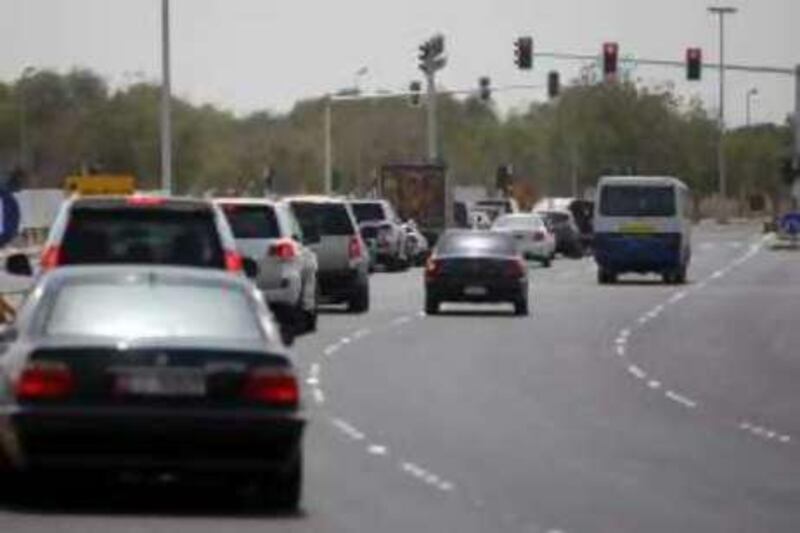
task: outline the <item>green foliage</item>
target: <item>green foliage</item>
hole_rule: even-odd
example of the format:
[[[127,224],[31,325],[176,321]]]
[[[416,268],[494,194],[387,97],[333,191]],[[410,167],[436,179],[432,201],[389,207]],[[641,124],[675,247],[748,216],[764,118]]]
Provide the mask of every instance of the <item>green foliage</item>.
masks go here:
[[[558,99],[500,117],[494,108],[474,97],[462,100],[440,95],[438,110],[441,154],[457,183],[492,185],[498,165],[512,163],[517,177],[531,182],[542,193],[569,194],[574,180],[580,190],[592,186],[600,175],[611,173],[667,174],[681,177],[703,196],[715,192],[717,127],[698,101],[682,101],[669,88],[645,89],[631,83],[593,84],[583,81],[564,87]],[[77,70],[64,74],[39,70],[11,84],[0,83],[0,168],[9,169],[20,161],[20,145],[24,137],[33,185],[60,186],[64,175],[98,162],[107,171],[135,173],[142,188],[159,187],[159,87],[143,82],[112,92],[101,78],[89,71]],[[201,194],[208,190],[261,191],[265,174],[271,173],[275,192],[320,191],[322,187],[324,100],[300,100],[289,113],[278,115],[263,111],[240,117],[209,105],[197,106],[175,97],[173,106],[175,183],[179,192]],[[426,152],[425,107],[410,107],[406,97],[355,101],[335,101],[333,107],[334,165],[338,190],[345,192],[369,190],[382,163],[423,160]],[[781,194],[780,160],[788,153],[791,139],[788,126],[768,125],[729,132],[726,143],[731,193],[742,196],[756,193]]]

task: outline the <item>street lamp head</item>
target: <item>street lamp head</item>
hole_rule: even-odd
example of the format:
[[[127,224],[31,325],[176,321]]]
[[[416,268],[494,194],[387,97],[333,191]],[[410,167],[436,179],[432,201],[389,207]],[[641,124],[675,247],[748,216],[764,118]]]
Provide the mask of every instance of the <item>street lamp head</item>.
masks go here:
[[[738,12],[737,8],[730,6],[711,6],[707,8],[710,13],[722,15],[729,14],[734,14]]]

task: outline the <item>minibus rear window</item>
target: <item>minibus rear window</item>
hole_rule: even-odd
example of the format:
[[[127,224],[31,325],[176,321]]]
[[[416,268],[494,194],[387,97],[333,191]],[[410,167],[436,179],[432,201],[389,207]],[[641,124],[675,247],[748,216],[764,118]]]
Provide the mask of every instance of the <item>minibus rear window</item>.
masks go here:
[[[661,217],[672,216],[676,215],[675,189],[670,186],[645,186],[625,185],[623,186],[607,186],[602,189],[600,201],[600,214],[606,216],[629,217]]]

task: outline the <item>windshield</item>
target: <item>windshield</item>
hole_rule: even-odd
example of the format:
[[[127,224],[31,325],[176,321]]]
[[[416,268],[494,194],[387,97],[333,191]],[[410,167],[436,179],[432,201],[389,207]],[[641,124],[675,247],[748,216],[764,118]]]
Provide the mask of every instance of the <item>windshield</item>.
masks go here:
[[[674,216],[676,211],[675,204],[675,189],[670,186],[652,186],[614,185],[603,187],[600,200],[600,214],[605,216],[660,217]]]
[[[378,221],[382,221],[386,219],[386,215],[383,208],[382,204],[377,202],[373,203],[353,202],[351,205],[353,212],[356,218],[357,222]]]
[[[438,255],[492,255],[511,256],[515,255],[516,251],[513,239],[509,236],[501,234],[495,234],[487,232],[479,233],[447,234],[442,237],[441,241],[436,245]]]
[[[264,338],[253,306],[241,290],[219,285],[167,285],[147,282],[119,284],[99,281],[70,283],[57,290],[44,324],[44,333],[48,336],[79,336],[122,339],[177,338],[260,341]]]
[[[500,216],[493,224],[493,229],[538,229],[542,228],[544,224],[541,218],[537,216]]]

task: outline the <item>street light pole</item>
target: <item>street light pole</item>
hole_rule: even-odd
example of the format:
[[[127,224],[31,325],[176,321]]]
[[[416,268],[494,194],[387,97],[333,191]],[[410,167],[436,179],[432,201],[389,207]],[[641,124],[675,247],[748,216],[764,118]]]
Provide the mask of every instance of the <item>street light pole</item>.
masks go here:
[[[24,69],[20,78],[17,84],[18,110],[19,114],[19,167],[25,171],[29,171],[28,166],[29,159],[28,154],[27,112],[27,106],[26,83],[29,76],[35,72],[34,68],[29,66]]]
[[[718,126],[719,131],[717,161],[718,159],[719,185],[719,192],[721,199],[726,200],[727,196],[726,170],[724,148],[725,117],[724,113],[725,105],[725,81],[724,26],[725,15],[737,13],[737,9],[733,7],[717,7],[708,7],[710,13],[718,16],[719,24],[719,104]]]
[[[752,113],[751,115],[752,108],[751,110],[752,105],[751,100],[752,102],[752,97],[758,95],[758,89],[754,87],[748,90],[746,94],[746,126],[749,128],[751,125]]]
[[[332,192],[332,140],[332,99],[330,95],[327,95],[324,100],[324,123],[323,127],[324,131],[324,193],[329,196]]]
[[[171,79],[170,56],[170,43],[169,0],[162,0],[162,78],[160,112],[160,140],[161,162],[161,185],[166,194],[172,194],[172,134],[171,111]]]

